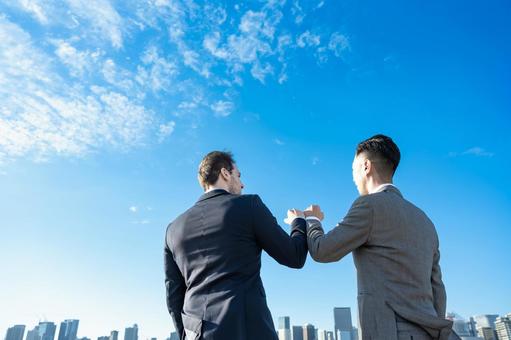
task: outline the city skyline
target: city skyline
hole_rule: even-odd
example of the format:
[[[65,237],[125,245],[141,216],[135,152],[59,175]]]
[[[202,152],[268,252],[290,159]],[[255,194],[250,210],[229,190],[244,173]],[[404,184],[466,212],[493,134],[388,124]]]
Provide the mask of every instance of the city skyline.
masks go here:
[[[333,307],[331,328],[320,328],[309,322],[299,325],[293,324],[291,315],[274,318],[277,335],[280,340],[309,340],[306,335],[316,334],[311,340],[359,340],[358,328],[351,323],[351,312],[350,307]],[[52,321],[40,321],[32,329],[26,324],[18,324],[10,326],[6,329],[4,340],[57,340],[61,337],[66,337],[67,340],[117,340],[121,331],[112,329],[107,332],[97,333],[102,335],[92,336],[88,334],[82,334],[78,335],[77,331],[80,320],[74,319],[66,319],[61,322],[57,333],[57,323]],[[493,314],[478,314],[466,318],[451,311],[446,317],[453,321],[453,331],[464,340],[511,340],[511,312],[503,315]],[[160,338],[145,334],[140,336],[138,332],[139,328],[137,322],[131,326],[124,326],[123,339],[128,340],[179,340],[178,335],[172,330]],[[290,330],[284,333],[283,330]]]

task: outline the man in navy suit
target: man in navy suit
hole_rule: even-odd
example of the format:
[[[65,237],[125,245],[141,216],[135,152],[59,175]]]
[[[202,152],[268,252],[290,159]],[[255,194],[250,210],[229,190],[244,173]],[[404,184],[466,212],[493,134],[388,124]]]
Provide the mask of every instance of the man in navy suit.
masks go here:
[[[167,305],[177,331],[182,339],[227,340],[273,340],[277,338],[270,312],[267,306],[264,288],[260,277],[261,253],[263,249],[280,264],[293,268],[303,268],[307,254],[306,222],[302,214],[292,221],[290,236],[283,230],[258,195],[240,195],[243,188],[240,173],[230,153],[215,151],[206,155],[199,166],[198,179],[205,192],[194,205],[174,220],[167,228],[165,243],[165,279],[167,295]],[[289,211],[288,215],[297,216],[297,211]]]

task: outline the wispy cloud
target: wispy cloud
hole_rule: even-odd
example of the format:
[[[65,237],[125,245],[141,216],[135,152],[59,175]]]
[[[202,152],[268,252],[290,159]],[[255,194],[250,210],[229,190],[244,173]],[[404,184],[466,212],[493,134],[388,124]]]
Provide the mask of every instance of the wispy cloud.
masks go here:
[[[488,151],[483,148],[479,147],[473,147],[461,152],[450,152],[449,155],[451,157],[464,156],[468,155],[480,157],[493,157],[494,153]]]
[[[126,149],[148,143],[161,142],[172,135],[181,118],[187,115],[203,116],[204,111],[223,119],[237,111],[236,92],[245,84],[247,76],[265,84],[273,81],[282,84],[292,77],[289,66],[298,53],[309,53],[323,63],[331,57],[340,58],[350,49],[349,39],[343,34],[322,29],[321,33],[300,29],[313,16],[315,11],[325,6],[323,1],[305,2],[294,1],[289,7],[282,1],[255,2],[231,7],[213,1],[197,2],[186,0],[150,0],[131,2],[116,2],[108,0],[0,0],[0,7],[7,13],[0,16],[0,161],[26,156],[41,160],[53,155],[80,156],[106,148]],[[283,20],[291,13],[293,20]],[[169,112],[175,117],[170,121]]]
[[[273,141],[274,143],[280,146],[286,145],[285,144],[281,139],[277,138],[276,137]]]
[[[136,213],[138,211],[138,207],[136,206],[130,206],[129,209],[131,212]]]

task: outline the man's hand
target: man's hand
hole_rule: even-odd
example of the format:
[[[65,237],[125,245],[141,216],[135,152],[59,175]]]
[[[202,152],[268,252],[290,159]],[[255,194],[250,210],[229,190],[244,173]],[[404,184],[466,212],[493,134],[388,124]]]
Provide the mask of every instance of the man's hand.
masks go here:
[[[324,215],[319,205],[310,205],[307,209],[303,210],[305,211],[303,212],[306,217],[313,216],[317,218],[321,221],[324,219]]]
[[[291,209],[287,211],[287,218],[285,219],[284,220],[285,223],[291,225],[292,221],[296,218],[299,217],[304,218],[305,216],[303,211],[296,209]]]

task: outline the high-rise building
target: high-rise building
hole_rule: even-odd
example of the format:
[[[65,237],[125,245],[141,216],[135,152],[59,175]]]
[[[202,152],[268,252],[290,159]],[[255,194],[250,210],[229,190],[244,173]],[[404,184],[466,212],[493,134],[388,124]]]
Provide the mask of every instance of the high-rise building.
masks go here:
[[[303,327],[299,326],[292,326],[292,339],[295,340],[304,340],[303,331]]]
[[[291,340],[290,317],[289,319],[288,315],[283,317],[279,317],[278,338],[280,340]]]
[[[125,328],[124,339],[125,340],[138,340],[138,326],[139,325],[135,324],[131,327],[129,327]]]
[[[480,327],[482,328],[477,328],[477,332],[479,336],[480,337],[485,340],[497,340],[497,338],[496,331],[493,329],[489,327]]]
[[[96,339],[99,340],[109,340],[109,336],[100,336]]]
[[[353,326],[351,336],[351,340],[358,340],[358,330],[355,326],[354,328]]]
[[[458,316],[452,320],[453,322],[452,328],[453,330],[458,336],[463,337],[467,337],[472,336],[469,329],[469,325],[465,320]]]
[[[76,340],[79,322],[79,320],[63,320],[65,321],[61,322],[59,331],[58,340]]]
[[[39,340],[53,340],[55,339],[56,325],[52,322],[40,322],[38,326],[38,330]]]
[[[180,340],[180,339],[177,333],[176,332],[172,332],[170,335],[170,336],[169,340]]]
[[[116,330],[112,330],[114,331],[111,331],[110,335],[109,340],[118,340],[118,333],[120,333]]]
[[[40,340],[39,333],[39,326],[35,326],[34,329],[31,330],[27,332],[26,340]]]
[[[15,326],[8,328],[5,338],[5,340],[23,340],[25,329],[25,325],[15,325]]]
[[[476,328],[480,328],[489,327],[493,329],[495,329],[495,322],[498,316],[500,315],[478,315],[473,317],[476,323]]]
[[[325,330],[319,329],[317,333],[318,337],[317,336],[317,340],[327,340],[327,331]]]
[[[499,340],[511,340],[511,312],[504,317],[499,317],[497,318],[495,323],[495,327],[497,334]]]
[[[315,327],[311,324],[305,324],[303,327],[303,340],[317,340],[316,338],[316,334]]]
[[[352,325],[351,312],[350,307],[335,307],[333,311],[334,313],[334,331],[336,340],[351,340],[353,327]]]

